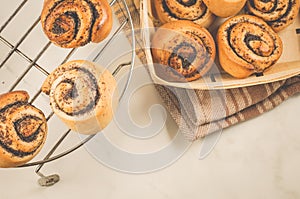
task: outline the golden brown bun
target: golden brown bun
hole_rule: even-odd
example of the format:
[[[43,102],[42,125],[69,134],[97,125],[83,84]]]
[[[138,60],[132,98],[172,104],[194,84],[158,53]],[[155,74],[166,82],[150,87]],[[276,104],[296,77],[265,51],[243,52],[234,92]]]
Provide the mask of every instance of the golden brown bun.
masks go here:
[[[261,18],[267,22],[276,32],[278,32],[284,29],[288,26],[293,23],[297,16],[299,11],[300,1],[298,0],[281,0],[273,2],[272,2],[260,0],[253,1],[255,0],[250,0],[248,1],[247,2],[247,8],[250,14],[254,15]]]
[[[47,136],[47,124],[46,119],[44,115],[40,110],[33,106],[28,103],[29,96],[27,92],[23,91],[15,91],[0,95],[0,167],[15,167],[23,164],[29,161],[36,156],[43,146]]]
[[[115,92],[116,90],[116,81],[109,71],[94,63],[82,60],[78,60],[74,61],[71,61],[64,64],[55,69],[46,79],[42,87],[43,92],[49,95],[50,99],[51,107],[56,115],[72,130],[84,134],[94,134],[105,128],[111,121],[113,117],[113,110],[116,106],[118,98]]]
[[[112,16],[112,11],[107,1],[108,0],[97,0],[83,1],[79,0],[71,1],[49,0],[45,0],[43,8],[41,15],[41,21],[43,29],[50,41],[59,46],[65,48],[74,48],[86,45],[88,43],[91,41],[96,43],[100,42],[107,37],[111,30],[113,21]]]
[[[248,15],[240,15],[229,19],[222,24],[218,30],[217,39],[219,55],[219,60],[221,65],[224,70],[233,76],[239,78],[245,78],[255,73],[260,74],[270,67],[275,64],[280,57],[283,49],[280,37],[261,19],[257,17]]]
[[[167,81],[174,81],[183,82],[196,80],[198,79],[209,71],[214,61],[216,53],[215,44],[211,34],[203,27],[190,21],[179,20],[167,23],[160,27],[154,35],[152,40],[151,49],[157,75]]]
[[[246,0],[203,0],[206,5],[211,12],[217,16],[225,18],[231,16],[235,15],[241,11],[241,10],[244,6],[246,2]]]
[[[188,20],[207,28],[208,27],[210,26],[213,21],[214,21],[215,17],[207,8],[205,4],[204,4],[202,0],[188,1],[166,0],[154,0],[154,5],[156,13],[159,19],[163,24],[166,23],[173,21],[182,20]]]

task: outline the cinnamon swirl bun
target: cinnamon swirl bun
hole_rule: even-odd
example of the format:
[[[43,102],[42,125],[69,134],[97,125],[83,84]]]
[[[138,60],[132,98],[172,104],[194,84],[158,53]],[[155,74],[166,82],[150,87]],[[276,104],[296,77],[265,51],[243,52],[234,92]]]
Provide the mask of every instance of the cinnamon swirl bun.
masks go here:
[[[168,81],[176,81],[181,82],[192,81],[198,79],[209,71],[214,61],[216,52],[214,40],[209,32],[204,28],[190,21],[185,21],[181,20],[167,23],[159,28],[153,37],[151,49],[155,68],[157,75]]]
[[[204,4],[202,0],[184,0],[186,1],[178,0],[155,0],[154,3],[155,10],[157,14],[158,18],[163,24],[168,22],[180,20],[187,20],[192,21],[204,27],[209,27],[210,24],[214,21],[215,17],[207,8],[205,4]]]
[[[41,23],[44,31],[50,41],[59,46],[65,48],[73,48],[83,46],[91,41],[96,43],[100,42],[107,37],[111,30],[113,21],[112,16],[112,11],[107,1],[108,0],[45,0],[43,8],[41,15]]]
[[[109,71],[91,62],[80,60],[71,61],[64,64],[55,69],[47,78],[42,86],[42,91],[50,96],[50,105],[56,115],[72,130],[84,134],[94,134],[105,128],[109,124],[113,117],[113,110],[117,102],[117,95],[115,95],[116,86],[116,82],[115,80]]]
[[[47,123],[44,115],[42,111],[33,106],[28,103],[29,95],[24,91],[16,91],[0,95],[0,167],[15,167],[23,164],[29,161],[36,156],[41,149],[46,139],[47,135]]]
[[[222,24],[219,29],[217,35],[217,40],[219,48],[219,57],[220,63],[224,70],[233,76],[239,78],[244,78],[249,76],[254,73],[261,74],[267,69],[276,63],[281,56],[283,48],[281,39],[273,29],[261,19],[257,17],[249,15],[240,15],[229,19]]]
[[[278,32],[282,30],[291,24],[295,19],[298,14],[300,1],[298,0],[279,0],[275,1],[255,0],[251,0],[247,1],[247,9],[249,12],[251,14],[259,17],[266,21],[276,32]]]
[[[203,0],[206,5],[211,12],[217,16],[225,18],[231,16],[235,15],[241,11],[241,10],[244,6],[246,2],[246,0],[207,0]]]

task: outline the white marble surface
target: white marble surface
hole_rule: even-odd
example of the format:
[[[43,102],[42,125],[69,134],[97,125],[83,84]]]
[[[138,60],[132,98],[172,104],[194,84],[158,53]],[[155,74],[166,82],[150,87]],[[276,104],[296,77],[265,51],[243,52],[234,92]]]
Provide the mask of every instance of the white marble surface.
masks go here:
[[[300,126],[299,119],[300,108],[299,104],[300,96],[291,98],[275,109],[259,117],[224,130],[219,141],[213,150],[206,158],[199,160],[199,154],[202,140],[194,142],[180,158],[167,167],[153,172],[141,174],[131,174],[114,170],[100,163],[91,156],[84,147],[63,158],[45,165],[41,172],[48,174],[58,173],[62,181],[51,187],[40,187],[37,183],[38,176],[34,172],[35,168],[15,169],[0,169],[0,198],[7,199],[21,198],[26,199],[53,199],[62,198],[66,199],[97,198],[115,199],[124,198],[152,198],[161,199],[204,198],[260,198],[287,199],[300,198],[300,173],[298,169],[300,165],[300,135],[299,130]],[[166,123],[157,136],[147,139],[138,139],[125,135],[112,124],[104,135],[116,146],[131,153],[142,153],[146,154],[152,151],[158,150],[170,143],[177,131],[176,125],[168,115]],[[149,108],[154,104],[162,104],[152,85],[148,85],[137,90],[131,98],[130,112],[133,121],[140,125],[146,125],[151,121],[148,114]],[[57,118],[53,117],[49,122],[49,134],[46,145],[36,159],[42,158],[66,128]],[[61,152],[79,142],[78,134],[72,133],[57,152]],[[144,71],[134,76],[134,80],[143,81],[150,79]],[[43,96],[38,104],[48,111],[46,97]],[[51,70],[50,60],[43,57],[40,62]],[[23,86],[33,87],[30,81],[25,81]],[[119,62],[129,60],[127,56],[117,61]],[[56,52],[56,48],[50,51],[48,56],[52,57],[51,52]],[[1,7],[2,14],[0,19],[6,18]],[[6,50],[1,50],[1,56],[5,55]],[[80,57],[78,53],[73,58]],[[58,62],[58,58],[51,61]],[[5,90],[3,85],[1,92]],[[34,57],[35,52],[31,52]]]

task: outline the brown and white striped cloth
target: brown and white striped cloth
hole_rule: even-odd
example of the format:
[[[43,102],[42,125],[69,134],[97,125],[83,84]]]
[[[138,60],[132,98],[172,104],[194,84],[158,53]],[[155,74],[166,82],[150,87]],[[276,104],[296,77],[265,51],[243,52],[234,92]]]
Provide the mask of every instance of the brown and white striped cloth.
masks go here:
[[[233,89],[213,91],[196,90],[192,90],[155,85],[158,92],[162,98],[169,112],[187,139],[192,141],[214,132],[231,126],[258,116],[273,109],[289,98],[300,92],[300,75],[286,80],[262,85]],[[140,18],[138,10],[134,6],[133,0],[126,0],[134,21],[135,28],[138,30],[140,23]],[[139,31],[136,31],[137,48],[136,52],[141,61],[146,64],[145,56]],[[117,3],[113,8],[120,21],[124,20],[122,12],[124,12],[123,4]]]

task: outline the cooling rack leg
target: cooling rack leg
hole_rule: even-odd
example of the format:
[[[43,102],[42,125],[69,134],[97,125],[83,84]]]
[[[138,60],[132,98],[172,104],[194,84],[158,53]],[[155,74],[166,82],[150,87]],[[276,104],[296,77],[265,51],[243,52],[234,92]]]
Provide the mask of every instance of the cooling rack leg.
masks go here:
[[[40,163],[42,164],[39,164],[35,171],[36,173],[36,174],[40,176],[40,179],[38,181],[39,185],[44,186],[51,186],[57,183],[60,179],[59,175],[58,174],[54,174],[46,176],[42,173],[40,171],[41,169],[44,165],[44,163]],[[58,141],[46,156],[43,160],[46,160],[50,158],[51,156],[56,150],[67,136],[70,132],[72,130],[68,130]]]
[[[41,177],[38,181],[39,185],[42,186],[46,186],[48,187],[53,185],[57,183],[57,181],[58,183],[60,179],[59,175],[55,174],[47,176],[43,176],[43,175],[39,173],[37,174],[41,176]]]

